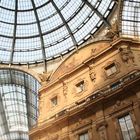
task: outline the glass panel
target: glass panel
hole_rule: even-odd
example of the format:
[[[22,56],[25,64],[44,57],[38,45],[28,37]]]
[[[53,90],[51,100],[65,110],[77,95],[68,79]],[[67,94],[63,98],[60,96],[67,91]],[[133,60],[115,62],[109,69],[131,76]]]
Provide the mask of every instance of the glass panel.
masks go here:
[[[80,6],[82,2],[83,1],[79,0],[74,1],[76,0],[70,0],[68,4],[67,3],[67,7],[66,5],[61,12],[63,15],[65,19],[66,20],[70,18],[74,13],[75,11],[76,13],[77,9],[79,9],[79,5]]]
[[[7,70],[0,70],[0,108],[1,106],[0,115],[0,139],[3,140],[29,140],[28,133],[29,127],[30,127],[36,124],[36,122],[38,114],[38,101],[37,92],[39,88],[39,85],[37,81],[31,76],[27,74],[20,71],[12,70]]]
[[[127,115],[121,118],[119,118],[119,122],[121,129],[123,137],[124,140],[136,140],[136,135],[133,124],[132,123],[132,119],[131,121],[130,115]]]
[[[34,22],[36,22],[35,14],[34,14],[34,11],[20,12],[17,13],[17,24],[19,24],[24,27],[25,26],[25,24],[29,24],[30,23],[30,24],[33,24]],[[22,24],[22,25],[21,25]]]
[[[129,115],[125,117],[126,122],[128,130],[129,130],[130,136],[132,140],[135,140],[136,139],[136,135],[133,124],[132,125],[132,121]]]
[[[140,38],[140,1],[132,1],[124,0],[123,5],[122,20],[122,35],[124,36],[136,38]]]
[[[107,9],[109,4],[111,3],[111,0],[102,0],[98,8],[98,12],[99,10],[101,14],[104,15]]]
[[[114,73],[117,71],[117,70],[115,65],[111,68],[113,74]]]
[[[15,0],[9,0],[11,1],[7,0],[1,0],[0,3],[3,7],[11,9],[13,9],[14,11],[15,7]]]
[[[14,11],[10,11],[5,9],[0,8],[0,14],[1,12],[0,17],[0,21],[2,21],[8,23],[14,23],[15,13]],[[1,23],[0,26],[1,27],[2,27]],[[1,3],[2,3],[2,2],[1,1]],[[7,15],[9,16],[6,16]]]
[[[27,0],[20,0],[20,3],[18,0],[18,9],[21,10],[26,10],[34,8],[32,6],[32,5],[31,1]]]
[[[0,61],[5,62],[3,63],[8,63],[12,61],[12,63],[36,63],[36,61],[43,62],[43,59],[52,59],[56,58],[56,55],[61,54],[65,54],[71,51],[68,50],[73,50],[74,46],[78,46],[86,40],[99,29],[103,22],[102,17],[106,18],[111,12],[114,4],[113,0],[89,0],[89,5],[80,0],[54,0],[56,7],[53,4],[51,0],[34,0],[35,5],[34,6],[30,0],[18,0],[17,7],[16,6],[16,0],[0,0],[0,39],[3,45],[0,45]],[[42,53],[42,47],[44,47],[46,52],[46,57],[42,59]],[[98,10],[101,16],[100,18],[96,13],[96,11],[92,10],[91,6],[97,10]],[[7,58],[2,54],[6,53],[6,57]],[[12,55],[14,57],[9,59]],[[113,3],[111,7],[109,6]]]
[[[124,140],[131,140],[129,136],[129,135],[126,124],[125,125],[125,120],[126,119],[122,118],[118,120],[120,121],[119,122],[121,127],[122,133]]]
[[[87,131],[86,133],[82,134],[79,135],[79,140],[89,140],[88,133]]]
[[[107,76],[109,76],[117,72],[117,69],[115,63],[113,63],[111,64],[105,68]]]

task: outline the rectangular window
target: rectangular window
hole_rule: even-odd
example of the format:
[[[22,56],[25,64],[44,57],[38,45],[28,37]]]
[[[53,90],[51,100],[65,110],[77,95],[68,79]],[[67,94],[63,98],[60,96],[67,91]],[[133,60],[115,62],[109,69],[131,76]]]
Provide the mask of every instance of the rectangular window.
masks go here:
[[[136,134],[131,118],[129,114],[127,115],[122,117],[118,119],[122,134],[123,138],[123,140],[136,140]]]
[[[51,103],[52,107],[56,106],[58,104],[58,100],[56,95],[55,98],[54,96],[51,100]]]
[[[79,140],[89,140],[88,132],[84,133],[83,133],[79,135]]]
[[[113,63],[111,64],[105,68],[107,76],[109,76],[117,72],[117,69],[115,63]]]
[[[76,85],[76,89],[77,93],[84,91],[85,87],[84,81],[82,81],[77,84]]]

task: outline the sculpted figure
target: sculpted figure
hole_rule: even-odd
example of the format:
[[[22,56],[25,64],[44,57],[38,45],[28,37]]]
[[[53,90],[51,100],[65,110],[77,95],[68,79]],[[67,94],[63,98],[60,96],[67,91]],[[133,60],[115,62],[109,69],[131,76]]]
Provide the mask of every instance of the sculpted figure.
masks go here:
[[[132,62],[134,63],[134,57],[133,53],[129,47],[125,45],[124,45],[119,48],[121,57],[123,61],[127,63]]]
[[[96,74],[94,70],[94,67],[93,66],[89,66],[89,75],[91,79],[91,80],[95,82],[96,78]]]

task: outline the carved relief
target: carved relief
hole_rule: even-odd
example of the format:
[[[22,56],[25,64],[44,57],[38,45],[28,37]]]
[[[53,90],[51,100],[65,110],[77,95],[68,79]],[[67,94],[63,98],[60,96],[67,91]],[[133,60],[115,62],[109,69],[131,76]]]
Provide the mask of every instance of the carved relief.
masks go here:
[[[107,137],[106,130],[105,126],[101,126],[103,127],[100,127],[99,131],[98,129],[100,140],[107,140]]]
[[[58,140],[59,136],[60,135],[56,134],[50,135],[49,133],[48,138],[50,140]]]
[[[107,134],[106,129],[107,125],[106,121],[102,121],[104,122],[99,122],[101,123],[97,124],[96,128],[97,126],[98,135],[99,133],[100,140],[109,140],[107,138]]]
[[[91,57],[93,54],[94,56],[96,52],[96,48],[92,49],[91,50]]]
[[[64,81],[63,83],[63,92],[64,96],[66,96],[68,91],[68,87],[66,83]]]
[[[82,120],[80,117],[78,121],[72,129],[72,131],[75,131],[81,129],[80,131],[82,131],[82,127],[84,130],[86,126],[91,126],[92,122],[92,120]]]
[[[50,73],[46,73],[44,72],[43,74],[39,74],[39,78],[41,79],[41,82],[44,82],[49,80],[51,73],[50,71]]]
[[[133,64],[134,62],[134,55],[130,48],[131,47],[126,46],[128,45],[124,45],[119,48],[119,49],[122,61],[128,63],[132,62]]]
[[[111,114],[117,113],[119,112],[122,113],[120,111],[125,109],[123,108],[129,108],[127,109],[131,110],[133,102],[129,101],[130,102],[126,101],[123,101],[117,100],[116,103],[112,108]],[[118,114],[116,114],[116,115],[117,115]]]
[[[67,137],[62,138],[62,140],[70,140],[69,136],[65,136]]]
[[[94,66],[89,66],[89,75],[91,79],[91,80],[95,82],[96,78],[96,75]]]
[[[69,71],[73,69],[73,68],[77,66],[79,61],[74,57],[73,57],[71,61],[65,63],[63,69],[64,67],[64,71]]]

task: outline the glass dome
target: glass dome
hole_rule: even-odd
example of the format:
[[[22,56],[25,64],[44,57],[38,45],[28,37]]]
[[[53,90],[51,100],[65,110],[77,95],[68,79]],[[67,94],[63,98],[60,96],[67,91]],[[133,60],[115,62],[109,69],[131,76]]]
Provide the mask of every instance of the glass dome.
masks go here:
[[[45,60],[50,60],[62,56],[71,51],[75,49],[86,40],[93,35],[94,35],[97,30],[104,24],[109,27],[110,25],[107,20],[107,18],[111,12],[115,4],[114,0],[1,0],[0,3],[0,62],[3,63],[14,64],[35,63],[42,62]]]

